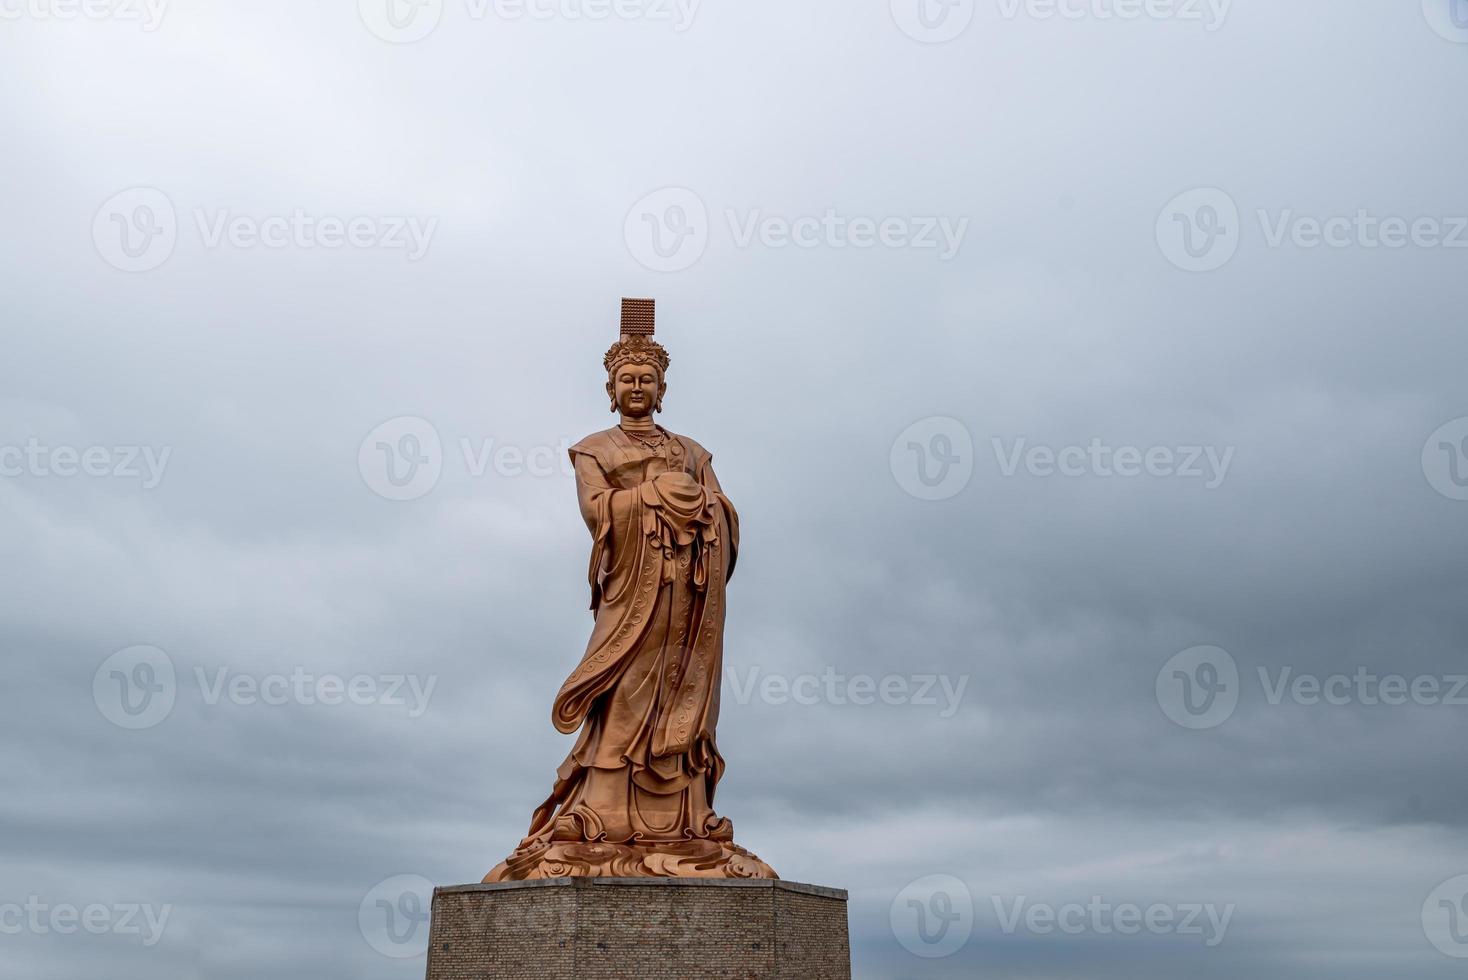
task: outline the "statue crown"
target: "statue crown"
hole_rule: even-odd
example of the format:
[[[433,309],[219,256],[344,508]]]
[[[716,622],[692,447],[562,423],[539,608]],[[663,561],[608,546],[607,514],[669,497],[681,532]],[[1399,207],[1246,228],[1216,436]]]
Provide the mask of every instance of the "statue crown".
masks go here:
[[[666,374],[670,361],[669,355],[659,343],[644,335],[625,336],[610,348],[604,357],[604,365],[609,374],[629,363],[644,364],[656,364],[661,374]]]
[[[665,376],[669,363],[669,357],[665,349],[651,338],[655,331],[655,299],[624,298],[622,299],[621,320],[621,339],[609,349],[604,360],[604,365],[610,374],[627,363],[655,364]]]

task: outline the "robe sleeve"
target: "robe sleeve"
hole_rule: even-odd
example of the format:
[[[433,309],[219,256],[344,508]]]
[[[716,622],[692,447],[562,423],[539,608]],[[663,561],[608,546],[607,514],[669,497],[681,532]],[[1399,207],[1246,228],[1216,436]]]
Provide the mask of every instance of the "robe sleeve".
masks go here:
[[[584,520],[593,536],[597,534],[599,510],[603,497],[608,497],[614,492],[595,457],[588,453],[572,451],[579,506]]]
[[[615,489],[611,485],[596,456],[589,452],[573,448],[571,454],[574,465],[579,506],[584,520],[594,540],[588,570],[588,580],[591,590],[591,609],[594,614],[601,606],[605,570],[613,555],[609,554],[614,538],[614,512],[619,507],[625,510],[632,508],[631,491]]]
[[[697,470],[698,480],[717,501],[723,509],[727,525],[728,561],[724,576],[726,581],[732,578],[737,559],[739,539],[739,528],[738,515],[732,503],[723,491],[712,466],[712,455],[698,446],[701,452]]]

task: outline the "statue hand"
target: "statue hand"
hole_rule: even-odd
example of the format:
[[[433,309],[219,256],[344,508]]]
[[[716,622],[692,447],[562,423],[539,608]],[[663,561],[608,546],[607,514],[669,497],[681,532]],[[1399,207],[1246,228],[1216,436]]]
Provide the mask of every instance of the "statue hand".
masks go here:
[[[699,488],[699,484],[691,475],[681,470],[663,472],[656,477],[653,482],[661,489],[665,488],[674,492],[685,494],[693,493]]]

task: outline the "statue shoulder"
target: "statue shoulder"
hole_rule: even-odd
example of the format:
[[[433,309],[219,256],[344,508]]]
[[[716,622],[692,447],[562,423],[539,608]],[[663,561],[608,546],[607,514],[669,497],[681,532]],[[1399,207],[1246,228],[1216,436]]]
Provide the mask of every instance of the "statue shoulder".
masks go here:
[[[669,432],[676,438],[682,442],[696,464],[703,464],[712,459],[712,454],[695,440],[688,436]]]
[[[617,427],[613,427],[587,436],[569,448],[569,453],[573,461],[578,454],[584,454],[592,457],[605,467],[607,467],[617,447],[613,439]]]

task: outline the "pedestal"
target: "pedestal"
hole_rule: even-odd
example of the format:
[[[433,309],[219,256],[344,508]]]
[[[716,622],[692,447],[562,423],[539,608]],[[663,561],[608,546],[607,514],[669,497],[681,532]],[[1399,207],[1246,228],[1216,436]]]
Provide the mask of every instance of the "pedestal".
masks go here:
[[[846,891],[777,880],[639,878],[562,878],[438,888],[434,891],[426,980],[582,980],[586,978],[636,978],[640,980],[775,980],[850,980]]]

